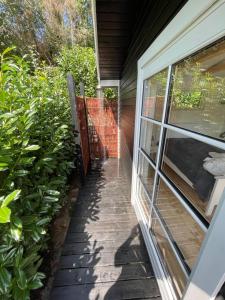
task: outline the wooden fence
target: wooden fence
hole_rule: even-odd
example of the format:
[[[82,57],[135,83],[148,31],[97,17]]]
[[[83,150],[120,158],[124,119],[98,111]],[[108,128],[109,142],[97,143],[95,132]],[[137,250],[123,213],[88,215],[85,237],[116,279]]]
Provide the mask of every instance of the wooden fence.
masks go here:
[[[88,119],[89,142],[91,158],[94,159],[96,158],[103,159],[110,157],[118,158],[118,126],[117,122],[118,120],[118,116],[117,101],[109,101],[104,99],[94,98],[86,98],[86,107]]]

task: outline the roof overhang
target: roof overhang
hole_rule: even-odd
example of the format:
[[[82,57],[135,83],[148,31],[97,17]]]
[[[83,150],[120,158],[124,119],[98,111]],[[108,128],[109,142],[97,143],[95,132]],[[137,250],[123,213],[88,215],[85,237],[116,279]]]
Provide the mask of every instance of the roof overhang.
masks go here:
[[[93,17],[96,57],[98,77],[98,84],[100,85],[100,80],[117,80],[121,79],[122,72],[128,56],[132,53],[133,60],[137,61],[137,60],[150,45],[157,36],[170,21],[185,3],[188,0],[177,0],[175,1],[163,0],[92,0]]]
[[[134,9],[137,4],[137,0],[131,0],[133,1],[125,0],[92,0],[92,7],[94,31],[96,55],[98,78],[98,82],[100,85],[100,80],[118,80],[121,76],[122,67],[126,57],[131,37],[133,24],[134,24],[133,16],[135,9]]]

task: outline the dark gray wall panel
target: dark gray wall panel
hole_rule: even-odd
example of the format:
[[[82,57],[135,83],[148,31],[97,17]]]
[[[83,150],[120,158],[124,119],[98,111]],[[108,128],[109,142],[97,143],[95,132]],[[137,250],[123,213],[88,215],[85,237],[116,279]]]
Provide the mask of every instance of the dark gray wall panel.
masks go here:
[[[120,123],[121,135],[121,157],[128,176],[131,179],[132,162],[133,152],[134,126],[135,116],[136,88],[137,82],[137,62],[140,57],[159,34],[187,1],[181,0],[173,0],[171,1],[159,0],[157,1],[139,1],[139,7],[135,14],[134,21],[135,22],[131,42],[130,42],[126,58],[122,71],[121,82],[121,87],[120,91],[121,95],[121,119]]]

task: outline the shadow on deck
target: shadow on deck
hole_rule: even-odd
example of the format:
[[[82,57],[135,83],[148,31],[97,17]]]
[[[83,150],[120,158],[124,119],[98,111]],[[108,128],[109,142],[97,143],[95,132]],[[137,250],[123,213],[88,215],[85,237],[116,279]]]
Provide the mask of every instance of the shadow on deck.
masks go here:
[[[140,231],[135,214],[131,205],[129,193],[130,187],[125,177],[117,159],[109,159],[104,163],[93,166],[87,178],[85,185],[81,188],[77,202],[75,206],[60,262],[59,270],[56,274],[53,288],[50,299],[53,300],[111,300],[134,299],[161,299],[157,284]]]

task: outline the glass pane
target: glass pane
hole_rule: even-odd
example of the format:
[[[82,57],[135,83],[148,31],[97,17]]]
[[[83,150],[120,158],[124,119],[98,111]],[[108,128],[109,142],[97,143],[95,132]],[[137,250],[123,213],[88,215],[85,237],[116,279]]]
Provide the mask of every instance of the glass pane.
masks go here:
[[[162,119],[163,108],[166,89],[166,88],[168,69],[166,69],[156,74],[150,78],[144,81],[143,102],[142,115],[148,117],[161,121]]]
[[[186,210],[180,202],[175,196],[172,192],[162,180],[160,179],[156,198],[155,205],[171,238],[178,248],[180,256],[188,267],[192,269],[194,263],[200,250],[200,247],[204,238],[204,233],[200,227]]]
[[[169,118],[169,123],[222,140],[225,140],[225,56],[225,40],[215,45],[177,64],[174,69],[170,111]]]
[[[225,188],[225,151],[175,132],[171,130],[167,130],[165,146],[163,158],[162,169],[163,171],[177,187],[203,215],[209,222],[211,218],[219,201],[224,188]]]
[[[154,180],[155,172],[154,170],[145,158],[140,152],[139,154],[139,175],[146,188],[148,191],[150,198],[152,197],[152,193]]]
[[[160,126],[157,125],[145,120],[141,120],[141,125],[140,142],[140,146],[151,159],[155,162],[156,162],[158,148],[159,142],[160,130]]]
[[[139,178],[138,180],[138,193],[139,201],[140,203],[144,213],[147,221],[148,221],[150,214],[151,211],[150,202],[148,198],[148,196],[147,196],[142,183]]]
[[[187,281],[186,277],[181,267],[178,262],[176,257],[168,241],[160,224],[156,214],[153,211],[151,227],[151,232],[154,238],[158,248],[161,256],[163,260],[164,265],[170,275],[173,286],[179,300],[180,299],[181,299],[184,289],[186,285]]]

